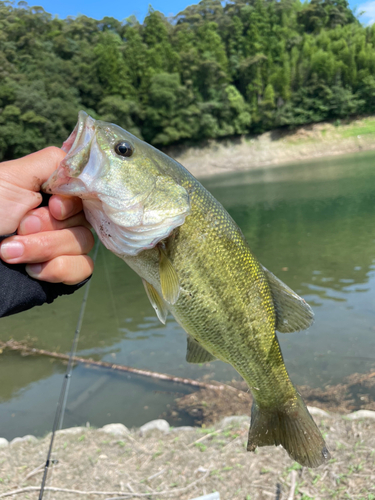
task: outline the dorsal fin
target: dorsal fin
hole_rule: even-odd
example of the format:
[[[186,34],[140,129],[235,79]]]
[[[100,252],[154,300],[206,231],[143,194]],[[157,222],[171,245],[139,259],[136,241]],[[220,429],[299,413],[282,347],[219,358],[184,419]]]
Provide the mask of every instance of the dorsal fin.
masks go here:
[[[179,280],[176,272],[170,260],[167,256],[163,248],[159,247],[160,258],[159,263],[159,271],[161,286],[163,297],[166,301],[172,305],[176,303],[178,299],[180,289],[179,284]]]
[[[314,314],[310,306],[306,303],[304,299],[299,296],[278,278],[263,266],[262,266],[269,284],[271,291],[276,313],[276,330],[282,333],[287,333],[294,332],[306,329],[314,322]]]
[[[188,335],[187,340],[187,346],[186,361],[190,363],[203,363],[212,361],[216,359],[216,357],[210,353],[204,348],[192,337]]]
[[[166,323],[166,319],[168,312],[168,310],[164,301],[159,294],[151,284],[146,281],[147,280],[142,279],[147,295],[150,301],[152,306],[155,310],[156,313],[159,320],[164,324]]]

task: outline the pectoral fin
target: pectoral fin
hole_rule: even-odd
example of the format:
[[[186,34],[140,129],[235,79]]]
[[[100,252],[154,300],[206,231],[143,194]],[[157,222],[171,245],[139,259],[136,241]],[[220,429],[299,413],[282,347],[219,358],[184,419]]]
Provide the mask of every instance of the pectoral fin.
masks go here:
[[[217,358],[214,356],[205,349],[194,339],[188,335],[187,340],[187,346],[186,361],[190,363],[203,363],[212,361]]]
[[[175,304],[178,298],[180,289],[178,276],[170,260],[167,256],[162,248],[159,248],[160,252],[159,270],[161,286],[162,291],[164,300],[172,305]]]
[[[314,314],[310,306],[299,296],[284,283],[269,271],[262,266],[271,289],[274,304],[276,313],[276,330],[282,333],[288,333],[306,329],[314,322]]]
[[[150,301],[153,308],[155,309],[158,319],[164,324],[166,323],[166,319],[168,312],[168,310],[164,301],[160,296],[153,286],[143,279],[142,279],[147,295]]]

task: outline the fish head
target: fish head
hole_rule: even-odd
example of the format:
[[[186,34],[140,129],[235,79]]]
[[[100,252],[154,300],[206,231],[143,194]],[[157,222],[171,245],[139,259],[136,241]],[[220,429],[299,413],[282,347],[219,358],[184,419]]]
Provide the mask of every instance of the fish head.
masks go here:
[[[48,193],[80,197],[83,201],[83,205],[86,217],[96,231],[105,246],[121,257],[128,255],[135,255],[144,250],[152,248],[159,242],[169,236],[175,228],[183,224],[191,210],[188,192],[172,173],[171,164],[174,160],[116,125],[94,119],[80,110],[77,124],[72,133],[64,143],[62,149],[67,153],[58,168],[42,186],[43,191]]]

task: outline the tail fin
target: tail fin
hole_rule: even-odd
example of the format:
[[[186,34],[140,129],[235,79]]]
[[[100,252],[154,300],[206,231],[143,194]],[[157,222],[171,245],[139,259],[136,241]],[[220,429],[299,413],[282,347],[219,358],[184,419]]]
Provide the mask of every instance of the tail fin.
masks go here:
[[[290,401],[282,407],[272,410],[259,408],[254,399],[252,411],[247,450],[252,452],[259,446],[282,445],[288,453],[290,457],[299,463],[303,466],[314,468],[320,465],[330,458],[330,455],[323,438],[313,419],[309,413],[301,397],[296,393],[296,399]]]

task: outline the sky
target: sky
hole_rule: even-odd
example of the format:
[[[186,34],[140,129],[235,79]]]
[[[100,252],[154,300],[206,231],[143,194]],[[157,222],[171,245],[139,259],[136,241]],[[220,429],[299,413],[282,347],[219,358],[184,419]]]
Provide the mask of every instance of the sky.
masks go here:
[[[175,15],[192,3],[199,3],[188,0],[138,0],[134,1],[126,0],[27,0],[30,6],[37,5],[41,6],[48,12],[52,14],[57,15],[61,18],[82,14],[97,19],[101,19],[106,16],[113,17],[122,20],[134,14],[141,22],[147,13],[149,4],[156,10],[160,11],[167,16]],[[360,17],[361,22],[365,25],[375,23],[375,0],[369,0],[364,2],[360,0],[349,0],[350,8],[357,7],[357,14],[364,10],[365,14]]]
[[[154,9],[160,11],[167,16],[171,15],[175,15],[183,10],[189,5],[197,2],[186,0],[137,0],[133,1],[127,0],[26,0],[29,6],[36,5],[42,6],[44,10],[52,14],[56,14],[62,18],[69,16],[75,16],[82,14],[95,19],[101,19],[106,16],[113,17],[117,19],[122,20],[134,14],[139,20],[143,20],[147,13],[150,3]]]

